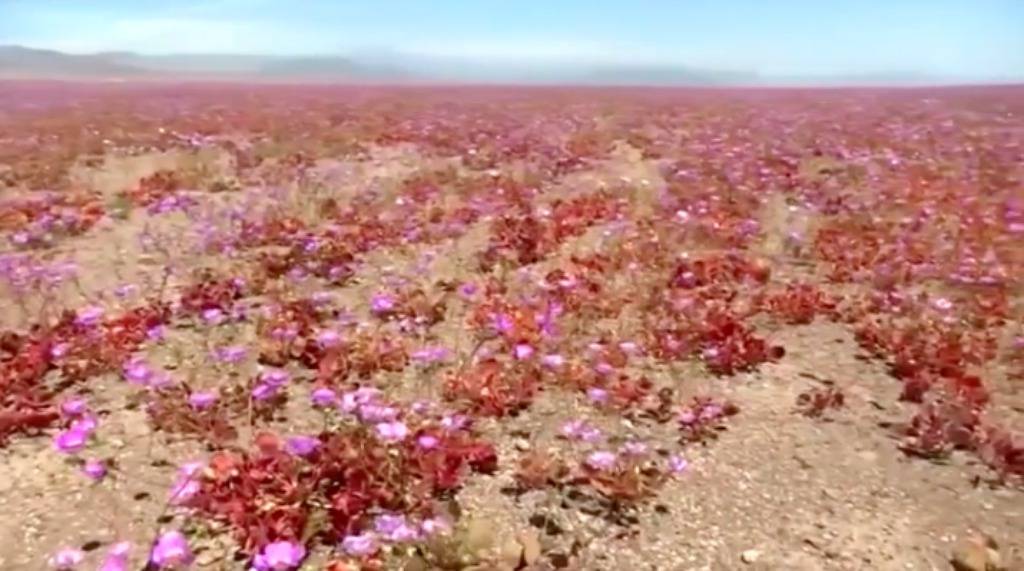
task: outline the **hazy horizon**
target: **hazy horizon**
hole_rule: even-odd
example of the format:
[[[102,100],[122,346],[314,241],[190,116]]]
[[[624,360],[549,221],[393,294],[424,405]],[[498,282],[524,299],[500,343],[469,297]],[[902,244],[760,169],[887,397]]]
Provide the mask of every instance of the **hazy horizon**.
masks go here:
[[[474,2],[397,0],[358,4],[311,0],[299,3],[264,0],[222,0],[167,2],[104,0],[89,2],[38,0],[0,0],[0,43],[80,53],[128,51],[144,54],[251,54],[293,56],[352,55],[385,58],[393,54],[513,63],[541,62],[683,66],[774,75],[853,75],[899,73],[990,80],[1024,77],[1024,3],[1007,0],[905,0],[901,2],[837,0],[823,3],[806,0],[759,2],[753,0],[695,1],[646,0],[631,3],[573,0],[551,3],[529,0],[512,3],[484,0]]]

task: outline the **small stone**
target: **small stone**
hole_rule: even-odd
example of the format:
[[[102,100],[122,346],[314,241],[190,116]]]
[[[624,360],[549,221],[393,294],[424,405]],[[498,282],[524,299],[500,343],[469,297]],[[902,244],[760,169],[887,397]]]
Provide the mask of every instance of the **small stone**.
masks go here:
[[[991,537],[974,536],[960,542],[954,549],[951,561],[953,568],[957,571],[1001,571],[1005,570],[998,550],[998,546]]]
[[[761,555],[760,551],[753,549],[749,549],[741,553],[741,559],[744,563],[748,564],[752,564],[758,561]]]
[[[530,443],[525,439],[521,438],[517,438],[514,442],[514,447],[519,451],[527,451],[531,449]]]

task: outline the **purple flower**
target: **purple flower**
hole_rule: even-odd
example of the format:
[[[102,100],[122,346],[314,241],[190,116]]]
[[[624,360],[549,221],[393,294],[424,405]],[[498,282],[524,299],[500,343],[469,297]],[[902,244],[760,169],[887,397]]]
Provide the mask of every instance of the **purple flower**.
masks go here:
[[[435,517],[433,518],[428,518],[421,522],[420,529],[423,535],[430,536],[446,533],[451,530],[451,525],[445,520],[439,517]]]
[[[95,416],[87,413],[72,421],[70,428],[70,430],[80,432],[89,436],[96,430],[98,423]]]
[[[560,431],[562,436],[571,440],[578,440],[588,442],[594,442],[600,439],[601,435],[601,431],[583,420],[571,420],[562,425]]]
[[[1024,336],[1016,336],[1012,342],[1012,347],[1016,350],[1024,350]]]
[[[98,571],[127,571],[128,567],[128,556],[131,550],[131,543],[126,541],[113,544],[108,552],[107,556]]]
[[[209,308],[202,311],[201,316],[204,322],[209,325],[219,325],[225,320],[225,316],[222,310],[218,308]]]
[[[597,470],[607,470],[613,468],[616,464],[618,459],[616,453],[605,451],[596,451],[589,454],[586,459],[586,464],[591,468]]]
[[[155,342],[161,341],[164,337],[165,328],[161,325],[157,325],[147,329],[146,336],[148,340]]]
[[[469,426],[470,420],[467,416],[460,414],[452,414],[443,416],[440,422],[441,426],[447,430],[454,431],[461,430]]]
[[[592,387],[587,390],[587,397],[593,402],[597,404],[603,404],[607,402],[609,395],[608,391],[605,389],[597,387]]]
[[[290,374],[286,371],[279,369],[269,369],[261,373],[260,377],[261,381],[267,384],[279,387],[287,383],[290,379]]]
[[[54,345],[50,350],[50,355],[52,359],[59,359],[65,356],[70,348],[70,344],[63,342]]]
[[[474,296],[478,290],[478,287],[474,283],[470,282],[465,282],[460,285],[458,289],[458,293],[464,298],[468,299]]]
[[[406,516],[400,515],[384,514],[376,518],[375,523],[375,531],[389,541],[398,543],[418,540],[420,536],[418,528],[410,524]]]
[[[277,327],[271,331],[271,337],[276,340],[281,341],[289,341],[294,339],[298,336],[298,332],[297,328],[293,326],[290,326],[286,328]]]
[[[639,351],[639,347],[635,342],[629,341],[619,342],[619,348],[624,352],[628,354],[635,354]]]
[[[497,313],[492,316],[492,326],[496,332],[503,334],[510,332],[514,327],[514,322],[510,316],[504,313]]]
[[[594,366],[594,371],[601,375],[608,375],[614,372],[615,369],[608,363],[603,361]]]
[[[84,449],[90,436],[90,433],[80,430],[70,429],[61,432],[56,435],[53,442],[54,447],[57,451],[68,454],[74,454]]]
[[[373,403],[369,403],[359,406],[359,416],[362,421],[370,423],[380,423],[392,421],[397,418],[399,412],[397,408]]]
[[[130,383],[140,385],[147,385],[153,376],[153,370],[147,363],[137,358],[133,358],[126,363],[123,368],[123,375]]]
[[[95,459],[91,459],[86,461],[82,468],[82,473],[94,481],[99,481],[103,479],[107,473],[107,469],[105,463],[101,460]]]
[[[318,344],[326,348],[336,347],[341,341],[341,337],[339,333],[331,329],[325,329],[317,333],[316,338]]]
[[[170,503],[177,505],[184,503],[200,491],[200,484],[199,479],[201,470],[205,468],[204,462],[190,462],[184,464],[179,468],[176,480],[170,491]]]
[[[697,417],[695,413],[690,409],[686,409],[680,413],[679,422],[684,425],[692,425],[697,421]]]
[[[307,457],[314,453],[321,445],[320,440],[315,437],[300,435],[291,437],[286,440],[285,447],[288,452],[294,455],[302,457]]]
[[[114,293],[115,296],[120,299],[125,299],[135,294],[139,291],[139,287],[135,284],[128,283],[130,284],[124,284],[115,288]]]
[[[298,567],[306,556],[306,548],[298,542],[284,541],[276,541],[265,546],[262,551],[254,560],[254,566],[260,571],[287,571]]]
[[[191,563],[193,556],[191,549],[185,536],[180,531],[169,531],[162,534],[154,544],[150,557],[151,563],[158,568],[165,569],[181,568]]]
[[[258,401],[263,401],[268,400],[276,396],[280,386],[266,383],[261,383],[254,387],[251,393],[252,398]]]
[[[196,410],[203,410],[208,408],[214,404],[218,399],[218,395],[212,391],[198,391],[190,394],[188,400],[191,407]]]
[[[68,570],[73,569],[84,561],[85,555],[81,550],[72,548],[63,548],[49,558],[49,565],[55,569],[64,570]]]
[[[84,399],[71,399],[63,402],[60,406],[61,413],[66,416],[74,418],[80,416],[87,411],[88,405]]]
[[[318,407],[331,407],[336,405],[338,401],[337,394],[331,388],[322,387],[314,390],[311,394],[311,399],[314,405]]]
[[[430,450],[436,448],[439,444],[439,439],[432,435],[426,434],[422,434],[417,439],[417,445],[421,448],[425,450]]]
[[[624,444],[621,451],[623,455],[636,457],[645,455],[648,453],[649,449],[647,445],[641,442],[633,441],[629,441]]]
[[[247,354],[246,348],[241,346],[231,346],[218,349],[215,354],[215,357],[222,362],[230,364],[236,364],[244,360]]]
[[[395,298],[387,294],[381,294],[375,294],[371,300],[371,311],[376,314],[381,314],[389,312],[395,308],[396,302]]]
[[[516,359],[520,360],[524,360],[528,359],[533,355],[535,351],[533,347],[528,344],[521,343],[516,345],[515,346],[513,352]]]
[[[723,410],[721,406],[716,404],[706,404],[699,415],[699,419],[703,421],[711,421],[717,419],[723,415]]]
[[[88,306],[78,311],[75,321],[76,324],[83,327],[92,327],[99,324],[104,314],[104,308],[97,306]]]
[[[369,533],[346,536],[342,541],[341,548],[348,554],[355,557],[362,557],[370,555],[376,552],[378,548],[375,538]]]
[[[321,306],[329,304],[333,299],[333,295],[331,292],[323,291],[312,293],[311,300],[315,306]]]
[[[668,460],[668,467],[670,474],[677,475],[684,473],[689,467],[689,462],[684,458],[678,455],[673,455]]]
[[[393,421],[391,422],[385,422],[377,424],[376,429],[380,438],[386,441],[393,442],[397,442],[406,438],[409,433],[408,427],[403,423],[399,421]]]

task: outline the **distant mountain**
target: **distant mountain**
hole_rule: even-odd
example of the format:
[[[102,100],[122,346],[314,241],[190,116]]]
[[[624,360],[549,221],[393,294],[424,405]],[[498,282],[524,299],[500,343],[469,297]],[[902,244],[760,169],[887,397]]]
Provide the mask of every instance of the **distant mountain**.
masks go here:
[[[128,65],[124,65],[104,55],[75,55],[52,50],[36,49],[17,46],[0,46],[0,75],[7,76],[86,78],[138,77],[146,74],[145,70]]]
[[[231,54],[181,54],[151,55],[128,52],[104,52],[86,55],[17,46],[0,46],[0,77],[31,77],[89,79],[211,79],[245,81],[283,81],[372,82],[376,83],[403,82],[563,85],[692,86],[766,86],[919,85],[957,82],[925,74],[910,72],[826,76],[760,75],[756,73],[694,68],[680,65],[614,64],[598,61],[575,61],[423,55],[384,49],[363,49],[347,55],[283,56]]]

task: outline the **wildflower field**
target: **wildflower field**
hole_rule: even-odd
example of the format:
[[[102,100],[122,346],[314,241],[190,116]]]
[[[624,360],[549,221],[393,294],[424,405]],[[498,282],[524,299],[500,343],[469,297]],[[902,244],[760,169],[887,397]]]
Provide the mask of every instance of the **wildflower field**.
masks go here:
[[[276,86],[8,82],[0,84],[0,472],[0,569],[428,570],[943,569],[1009,569],[1024,556],[1024,87],[881,90],[745,90]]]

